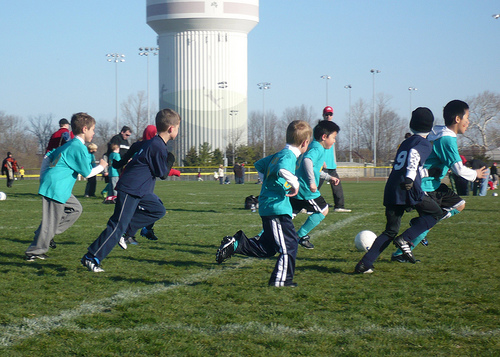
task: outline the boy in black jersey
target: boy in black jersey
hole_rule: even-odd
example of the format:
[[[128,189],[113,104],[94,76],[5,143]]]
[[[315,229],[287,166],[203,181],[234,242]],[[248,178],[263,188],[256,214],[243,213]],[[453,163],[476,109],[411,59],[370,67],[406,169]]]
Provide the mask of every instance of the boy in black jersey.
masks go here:
[[[172,154],[168,153],[166,145],[168,141],[176,138],[181,120],[179,114],[170,109],[162,109],[156,117],[157,136],[146,142],[142,145],[139,151],[130,162],[120,178],[116,186],[117,194],[115,209],[107,224],[106,228],[94,242],[89,246],[88,251],[81,260],[82,264],[91,272],[104,272],[100,266],[101,261],[109,254],[125,232],[133,234],[140,228],[149,226],[164,216],[166,212],[162,202],[154,193],[154,189],[156,177],[165,179],[168,175],[174,160]]]
[[[387,246],[393,241],[396,246],[401,249],[406,259],[412,263],[416,262],[410,248],[411,240],[435,225],[442,216],[443,212],[437,203],[425,194],[421,187],[421,177],[437,175],[434,172],[430,173],[422,166],[431,152],[433,146],[426,138],[433,125],[434,117],[430,109],[420,107],[413,111],[410,123],[410,128],[414,134],[403,142],[398,149],[394,162],[393,168],[390,174],[384,190],[384,205],[386,209],[386,217],[387,221],[385,231],[377,237],[372,246],[355,267],[355,273],[372,273],[374,262]],[[411,220],[411,227],[397,237],[404,211],[416,209],[420,216]]]

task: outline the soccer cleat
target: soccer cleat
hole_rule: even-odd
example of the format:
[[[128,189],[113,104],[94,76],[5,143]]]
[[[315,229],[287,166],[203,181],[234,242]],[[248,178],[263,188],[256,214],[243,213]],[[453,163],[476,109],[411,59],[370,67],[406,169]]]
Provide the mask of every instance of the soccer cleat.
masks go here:
[[[426,239],[428,238],[424,238],[420,243],[424,246],[426,246],[426,248],[429,244],[428,240]]]
[[[126,250],[127,248],[127,244],[124,236],[122,236],[119,241],[118,244],[122,249]]]
[[[43,254],[38,254],[40,255],[34,254],[26,254],[25,256],[25,260],[31,262],[35,261],[37,259],[44,260],[50,258],[47,255]]]
[[[392,255],[391,257],[391,261],[402,263],[409,263],[410,261],[404,257],[405,256],[401,254],[399,255]],[[416,263],[419,263],[420,261],[421,260],[416,260]]]
[[[56,243],[52,238],[51,241],[49,243],[49,247],[53,249],[55,249],[57,247]]]
[[[402,251],[404,257],[410,262],[414,264],[416,263],[416,260],[412,253],[410,245],[411,243],[407,242],[402,236],[398,236],[393,241],[394,245]]]
[[[357,274],[370,274],[374,272],[373,266],[372,268],[370,268],[366,267],[362,261],[361,261],[356,265],[354,273],[355,272]]]
[[[147,238],[149,240],[158,240],[158,237],[154,234],[154,230],[152,229],[149,230],[145,227],[144,226],[141,230],[140,235]]]
[[[300,238],[298,243],[302,246],[307,249],[314,249],[314,245],[310,242],[310,236],[308,235],[305,236]]]
[[[340,208],[336,208],[335,207],[334,212],[343,213],[348,213],[352,211],[351,209]]]
[[[104,272],[104,270],[97,264],[91,259],[90,259],[85,256],[81,259],[81,260],[82,265],[85,267],[90,271],[96,273],[100,272]]]
[[[216,260],[218,264],[220,264],[231,257],[234,253],[234,244],[236,240],[233,236],[225,236],[222,240],[219,248],[217,251],[216,256]]]

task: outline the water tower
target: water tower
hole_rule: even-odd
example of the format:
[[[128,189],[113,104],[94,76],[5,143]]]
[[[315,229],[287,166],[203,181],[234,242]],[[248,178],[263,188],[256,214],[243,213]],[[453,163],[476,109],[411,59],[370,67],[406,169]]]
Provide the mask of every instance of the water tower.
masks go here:
[[[222,152],[230,144],[242,145],[247,143],[247,35],[259,22],[259,0],[147,0],[147,23],[158,34],[159,56],[159,108],[172,108],[182,116],[181,130],[175,142],[176,157],[180,163],[190,148],[194,147],[198,150],[199,146],[207,141],[213,149],[219,148]]]

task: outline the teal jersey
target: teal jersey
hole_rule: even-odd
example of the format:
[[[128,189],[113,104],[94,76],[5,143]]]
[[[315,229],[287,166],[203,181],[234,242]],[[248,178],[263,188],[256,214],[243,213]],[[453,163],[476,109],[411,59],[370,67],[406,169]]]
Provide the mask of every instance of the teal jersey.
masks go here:
[[[303,163],[303,160],[307,158],[311,160],[313,164],[313,168],[316,186],[319,185],[321,170],[325,161],[325,155],[329,152],[317,140],[313,140],[310,144],[305,154],[300,156],[297,162],[297,168],[296,175],[299,181],[299,191],[296,197],[297,199],[304,200],[314,199],[320,196],[319,189],[315,192],[311,192],[309,182],[309,178]]]
[[[108,168],[109,172],[108,170],[109,177],[116,177],[120,176],[120,175],[119,171],[112,166],[113,162],[115,161],[119,161],[122,159],[121,158],[120,154],[115,152],[111,152],[108,158],[109,163]]]
[[[436,167],[443,169],[440,178],[428,177],[423,177],[421,186],[424,192],[431,192],[436,190],[440,185],[442,180],[446,175],[449,169],[456,163],[462,161],[459,154],[456,134],[445,126],[435,126],[433,130],[429,135],[427,139],[433,144],[432,151],[431,153],[425,162],[424,168],[428,169]]]
[[[50,162],[48,169],[43,172],[40,180],[40,184],[38,193],[43,196],[54,200],[61,203],[65,203],[71,195],[73,187],[79,174],[86,178],[91,172],[92,168],[91,157],[85,145],[81,142],[79,138],[75,138],[47,154],[49,158]]]
[[[327,169],[336,169],[337,167],[335,153],[335,145],[332,145],[332,147],[330,149],[326,150],[324,157],[324,161]]]
[[[286,215],[292,216],[292,209],[289,198],[286,195],[291,186],[284,178],[279,175],[279,170],[284,169],[295,175],[295,169],[297,158],[294,152],[287,147],[273,155],[268,156],[260,160],[255,163],[255,168],[264,175],[261,191],[259,197],[259,216]]]

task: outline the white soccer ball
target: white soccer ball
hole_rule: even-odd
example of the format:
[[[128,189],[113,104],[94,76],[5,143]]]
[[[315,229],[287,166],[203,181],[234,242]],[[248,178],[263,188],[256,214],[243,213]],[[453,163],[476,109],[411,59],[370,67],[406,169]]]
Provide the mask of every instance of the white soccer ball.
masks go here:
[[[0,192],[0,200],[6,200],[7,196],[4,192]]]
[[[498,196],[498,193],[494,192],[493,194],[492,192],[492,196],[496,196],[494,197]]]
[[[356,249],[361,252],[367,252],[371,247],[377,236],[374,232],[367,230],[363,230],[357,234],[354,241]]]

